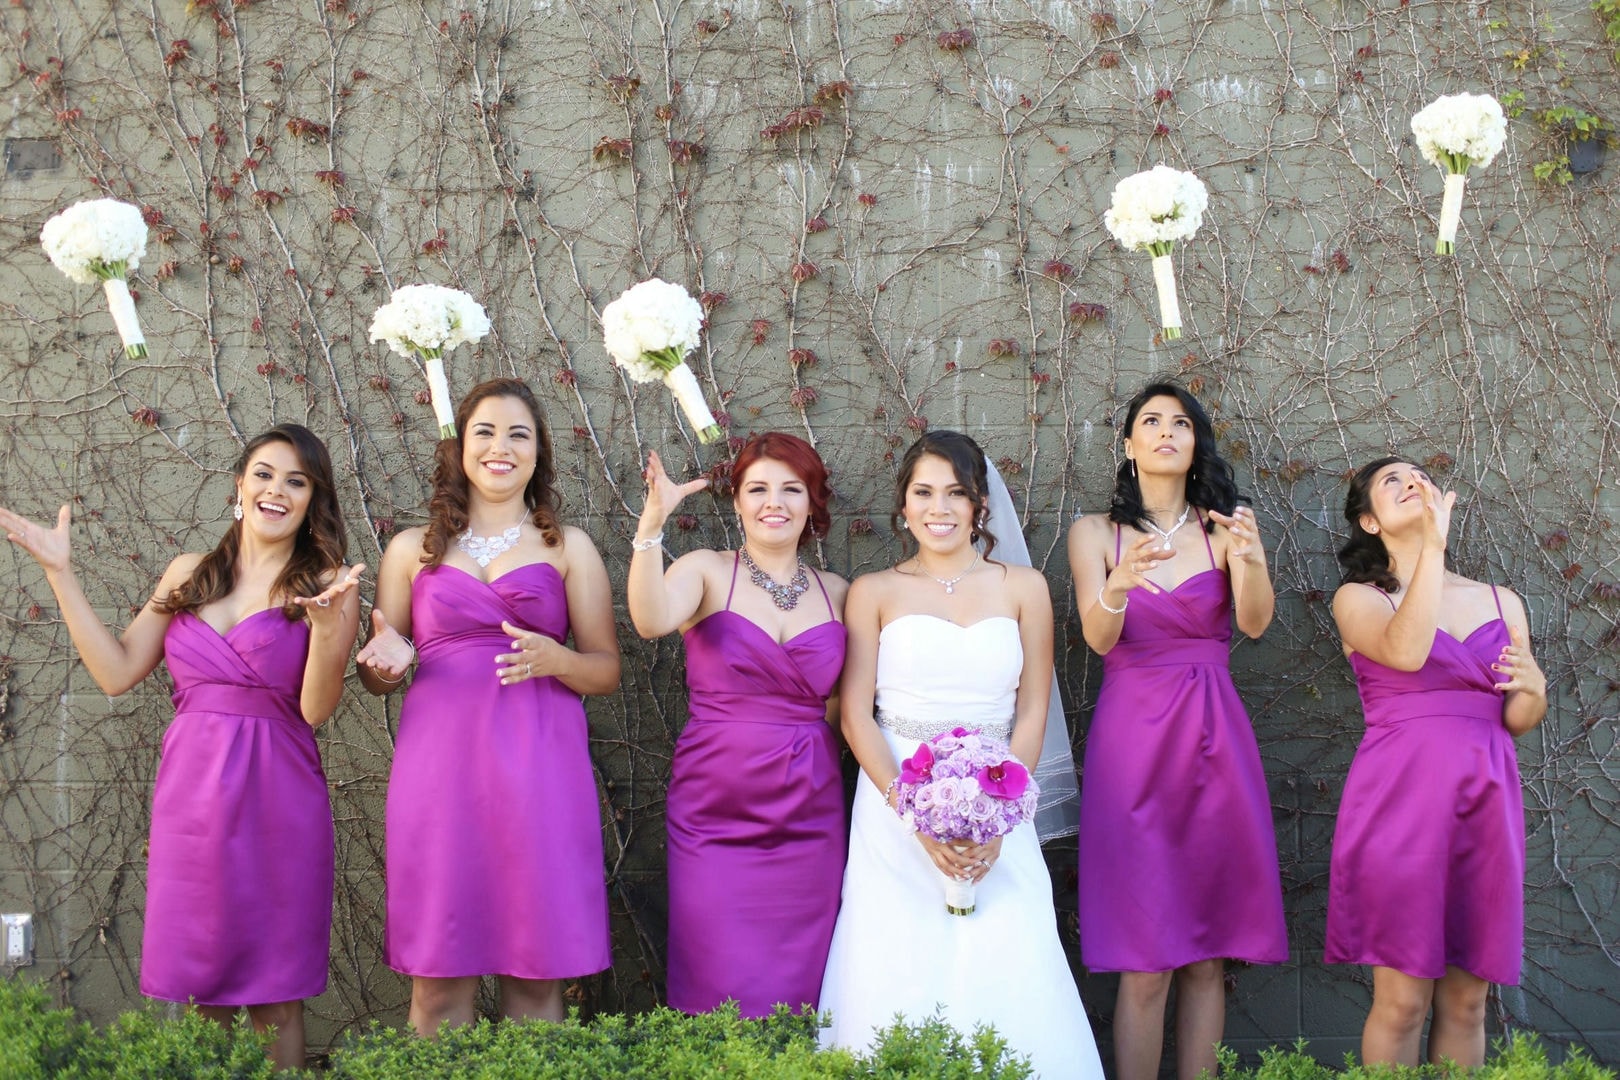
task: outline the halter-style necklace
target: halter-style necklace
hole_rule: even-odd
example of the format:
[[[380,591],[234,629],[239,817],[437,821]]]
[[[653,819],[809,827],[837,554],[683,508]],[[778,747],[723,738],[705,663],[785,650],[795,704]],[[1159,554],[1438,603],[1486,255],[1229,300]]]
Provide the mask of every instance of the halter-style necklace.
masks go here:
[[[482,568],[487,568],[492,561],[517,545],[521,537],[523,522],[520,522],[496,536],[475,536],[470,527],[456,539],[456,547],[474,560]]]
[[[966,577],[978,564],[980,557],[979,553],[975,551],[974,558],[964,570],[953,578],[949,579],[943,579],[935,576],[925,569],[919,559],[917,562],[918,568],[925,575],[944,587],[945,593],[949,595],[954,593],[954,586]]]
[[[1172,549],[1172,539],[1174,535],[1187,521],[1191,508],[1190,502],[1175,523],[1169,530],[1160,529],[1150,516],[1146,518],[1146,523],[1149,529],[1160,537],[1162,541],[1162,550],[1168,551]]]
[[[740,560],[748,571],[752,583],[768,593],[778,610],[791,611],[810,586],[803,560],[796,557],[796,570],[787,584],[780,584],[754,562],[745,545],[738,548]]]

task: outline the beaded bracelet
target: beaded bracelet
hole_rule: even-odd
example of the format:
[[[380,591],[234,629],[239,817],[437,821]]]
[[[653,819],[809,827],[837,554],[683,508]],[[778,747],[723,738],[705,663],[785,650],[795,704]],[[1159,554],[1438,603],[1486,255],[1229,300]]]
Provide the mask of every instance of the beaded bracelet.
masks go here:
[[[1108,605],[1103,597],[1106,586],[1099,588],[1097,597],[1098,603],[1105,611],[1111,614],[1119,615],[1124,613],[1128,607],[1129,599],[1128,595],[1120,607],[1116,609]]]
[[[653,536],[644,540],[640,539],[633,539],[631,546],[634,552],[643,552],[651,550],[660,546],[664,538],[664,532],[662,531]]]

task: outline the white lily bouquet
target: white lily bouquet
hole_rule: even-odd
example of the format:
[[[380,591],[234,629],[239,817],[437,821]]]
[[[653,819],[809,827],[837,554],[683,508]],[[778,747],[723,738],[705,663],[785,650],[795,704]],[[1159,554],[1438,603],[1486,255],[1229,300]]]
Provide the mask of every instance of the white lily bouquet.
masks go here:
[[[388,303],[376,310],[370,329],[370,342],[385,341],[394,353],[417,358],[424,363],[433,407],[439,427],[440,438],[453,438],[457,434],[448,383],[443,364],[443,353],[462,344],[479,341],[489,333],[490,323],[484,308],[466,292],[432,284],[407,285],[394,290]]]
[[[1505,117],[1499,103],[1492,95],[1461,93],[1442,96],[1412,117],[1411,128],[1423,157],[1445,173],[1445,186],[1435,254],[1453,255],[1467,172],[1471,165],[1486,167],[1504,147],[1506,135]]]
[[[719,440],[723,434],[705,400],[694,373],[684,364],[685,357],[699,345],[704,314],[698,302],[681,286],[655,278],[636,284],[601,311],[605,346],[615,363],[635,382],[663,381],[683,410],[702,444]]]
[[[1165,341],[1181,338],[1181,321],[1171,252],[1176,241],[1191,239],[1199,227],[1208,204],[1208,190],[1196,175],[1161,165],[1120,180],[1114,190],[1110,209],[1104,215],[1105,225],[1120,244],[1130,250],[1150,252],[1160,307],[1162,334]]]
[[[41,230],[41,243],[54,266],[75,283],[92,284],[99,280],[128,359],[142,359],[148,354],[127,282],[128,271],[136,269],[145,253],[148,229],[139,207],[110,198],[79,201],[49,219]]]

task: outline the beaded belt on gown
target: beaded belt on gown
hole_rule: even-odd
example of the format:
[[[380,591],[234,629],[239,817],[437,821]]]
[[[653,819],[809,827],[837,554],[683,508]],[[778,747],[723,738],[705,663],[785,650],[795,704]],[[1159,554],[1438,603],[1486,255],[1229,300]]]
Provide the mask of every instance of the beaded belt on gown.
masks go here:
[[[903,737],[924,741],[957,728],[976,729],[985,736],[1005,741],[1009,739],[1012,727],[1011,721],[966,722],[954,719],[922,719],[899,715],[879,708],[875,713],[875,719],[879,726]]]

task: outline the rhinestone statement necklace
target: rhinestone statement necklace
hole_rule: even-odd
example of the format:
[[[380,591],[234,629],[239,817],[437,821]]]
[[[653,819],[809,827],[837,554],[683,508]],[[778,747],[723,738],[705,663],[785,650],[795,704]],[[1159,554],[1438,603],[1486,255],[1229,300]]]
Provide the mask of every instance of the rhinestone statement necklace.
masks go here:
[[[522,534],[522,521],[496,536],[478,536],[473,534],[471,528],[456,538],[457,548],[474,560],[482,568],[487,568],[492,561],[517,545]]]
[[[777,608],[784,611],[792,610],[809,587],[808,577],[802,560],[796,559],[796,571],[788,583],[781,585],[755,563],[745,545],[738,548],[740,560],[748,572],[752,583],[768,593]]]
[[[1146,518],[1146,523],[1149,529],[1160,537],[1162,541],[1162,549],[1167,551],[1172,549],[1172,539],[1174,535],[1187,521],[1191,508],[1190,502],[1173,526],[1168,530],[1161,529],[1151,517]]]

